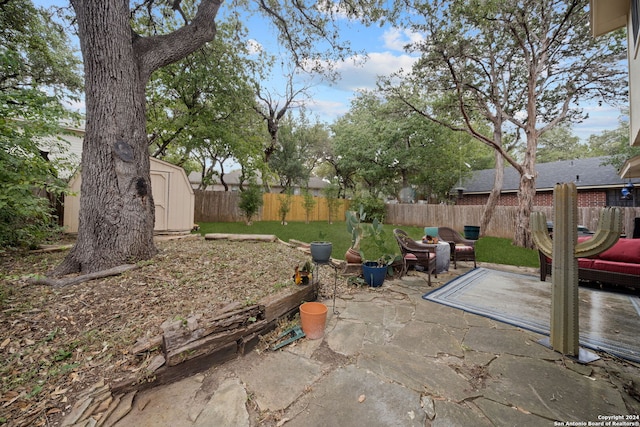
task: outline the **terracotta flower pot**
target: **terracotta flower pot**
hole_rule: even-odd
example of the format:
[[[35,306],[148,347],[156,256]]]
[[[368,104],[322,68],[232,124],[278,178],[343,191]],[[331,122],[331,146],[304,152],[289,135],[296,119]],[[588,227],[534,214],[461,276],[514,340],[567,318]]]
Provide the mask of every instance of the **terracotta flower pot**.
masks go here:
[[[326,305],[316,302],[309,302],[301,304],[300,308],[300,316],[302,329],[308,339],[318,339],[323,338],[328,309]]]
[[[362,263],[362,259],[358,251],[357,251],[352,248],[351,248],[346,252],[345,257],[345,261],[346,259],[347,263],[354,264],[358,264]]]

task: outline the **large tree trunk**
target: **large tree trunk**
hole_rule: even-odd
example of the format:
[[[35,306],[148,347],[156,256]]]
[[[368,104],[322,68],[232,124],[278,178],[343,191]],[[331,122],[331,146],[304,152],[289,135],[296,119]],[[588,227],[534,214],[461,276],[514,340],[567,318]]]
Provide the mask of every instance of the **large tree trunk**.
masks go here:
[[[76,245],[56,273],[63,274],[78,271],[87,273],[109,268],[124,262],[147,259],[157,253],[153,242],[154,208],[150,180],[150,165],[145,123],[145,81],[141,80],[133,48],[127,2],[119,1],[104,7],[95,5],[76,8],[84,63],[87,119],[81,165],[82,178],[80,200],[79,232]],[[104,37],[107,26],[109,37]],[[97,19],[102,25],[94,25]]]
[[[76,272],[88,273],[150,258],[156,253],[153,236],[155,214],[150,181],[150,165],[146,132],[145,99],[145,87],[150,74],[156,69],[185,56],[215,36],[214,18],[220,5],[219,1],[204,0],[193,23],[182,28],[169,35],[144,38],[133,33],[130,24],[129,2],[121,0],[71,0],[76,14],[84,63],[87,122],[81,164],[82,176],[78,238],[76,244],[62,264],[54,272],[55,276]]]
[[[533,208],[534,200],[536,193],[536,181],[537,173],[535,169],[536,160],[537,140],[538,134],[532,126],[527,133],[527,148],[520,172],[520,180],[518,198],[518,212],[516,220],[516,224],[514,240],[515,245],[527,248],[534,248],[534,243],[531,235],[530,224],[530,216]],[[536,117],[533,113],[528,117]]]
[[[495,150],[495,173],[494,184],[484,208],[481,219],[480,228],[481,236],[484,236],[492,219],[493,215],[501,194],[504,178],[504,159],[501,153]]]

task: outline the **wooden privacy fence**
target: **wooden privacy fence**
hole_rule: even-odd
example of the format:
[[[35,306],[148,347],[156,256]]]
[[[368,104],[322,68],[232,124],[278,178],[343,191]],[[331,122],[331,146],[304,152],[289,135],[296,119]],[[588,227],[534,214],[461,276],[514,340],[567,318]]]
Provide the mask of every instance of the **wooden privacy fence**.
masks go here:
[[[203,191],[195,190],[195,203],[194,222],[235,222],[244,221],[244,215],[238,206],[240,199],[240,194],[236,192]],[[279,211],[281,204],[281,200],[285,198],[284,194],[268,193],[263,193],[263,205],[259,212],[254,219],[258,221],[280,221]],[[304,208],[304,196],[292,195],[290,210],[286,217],[286,221],[305,221],[307,213]],[[326,197],[313,197],[315,204],[309,215],[309,221],[327,221],[329,217],[329,210]],[[333,221],[345,221],[345,212],[349,205],[349,200],[339,199],[335,211],[332,216]]]
[[[387,215],[384,223],[411,226],[447,226],[463,232],[465,225],[479,226],[484,206],[416,204],[389,204],[387,208]],[[481,233],[490,236],[510,238],[514,237],[517,214],[517,207],[497,206],[487,230],[481,230]],[[594,232],[597,228],[600,212],[602,208],[598,207],[590,207],[588,208],[578,208],[578,223],[585,226]],[[630,236],[634,231],[634,217],[640,217],[640,208],[621,208],[623,216],[623,232]],[[534,211],[544,212],[549,221],[553,221],[553,207],[534,207]]]
[[[447,226],[463,232],[465,225],[479,225],[484,206],[419,204],[387,204],[385,224],[413,226]],[[245,220],[238,206],[239,192],[195,191],[195,222],[235,222]],[[497,206],[487,230],[480,230],[483,235],[511,238],[514,236],[517,213],[517,207]],[[264,193],[263,198],[264,205],[254,220],[271,221],[279,221],[280,200],[285,195],[270,193]],[[596,231],[601,207],[590,207],[588,208],[578,208],[578,223]],[[287,221],[305,221],[306,215],[303,196],[291,196],[291,209],[287,216]],[[623,215],[623,232],[631,236],[634,229],[634,218],[640,217],[640,208],[625,207],[621,208]],[[328,221],[328,210],[326,198],[314,197],[316,203],[309,217],[310,221]],[[346,210],[349,206],[349,201],[341,199],[333,220],[344,221]],[[534,207],[534,211],[543,211],[549,220],[553,221],[553,207]]]

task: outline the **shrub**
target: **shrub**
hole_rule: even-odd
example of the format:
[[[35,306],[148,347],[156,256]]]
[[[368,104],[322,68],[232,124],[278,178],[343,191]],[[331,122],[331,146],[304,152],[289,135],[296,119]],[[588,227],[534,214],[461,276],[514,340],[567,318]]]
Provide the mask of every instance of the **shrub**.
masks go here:
[[[247,225],[251,225],[253,218],[259,210],[263,203],[262,195],[262,191],[259,185],[254,182],[250,182],[248,188],[241,192],[240,197],[239,207],[243,212],[245,216]]]
[[[370,195],[360,196],[356,198],[352,201],[351,206],[361,206],[366,214],[367,222],[370,222],[376,219],[380,222],[384,222],[385,214],[385,205],[384,201],[380,199]]]

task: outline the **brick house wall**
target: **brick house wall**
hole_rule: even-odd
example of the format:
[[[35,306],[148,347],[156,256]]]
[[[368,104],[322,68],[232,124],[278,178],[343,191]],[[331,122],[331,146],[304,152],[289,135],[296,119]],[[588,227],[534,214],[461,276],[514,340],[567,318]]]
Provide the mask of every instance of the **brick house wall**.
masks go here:
[[[578,207],[603,207],[607,206],[607,192],[604,190],[583,190],[578,192]],[[488,198],[488,194],[472,195],[465,195],[455,200],[455,205],[485,205]],[[534,199],[534,206],[553,206],[553,191],[545,191],[537,193]],[[518,206],[518,200],[517,193],[506,193],[501,195],[498,202],[498,206]]]

